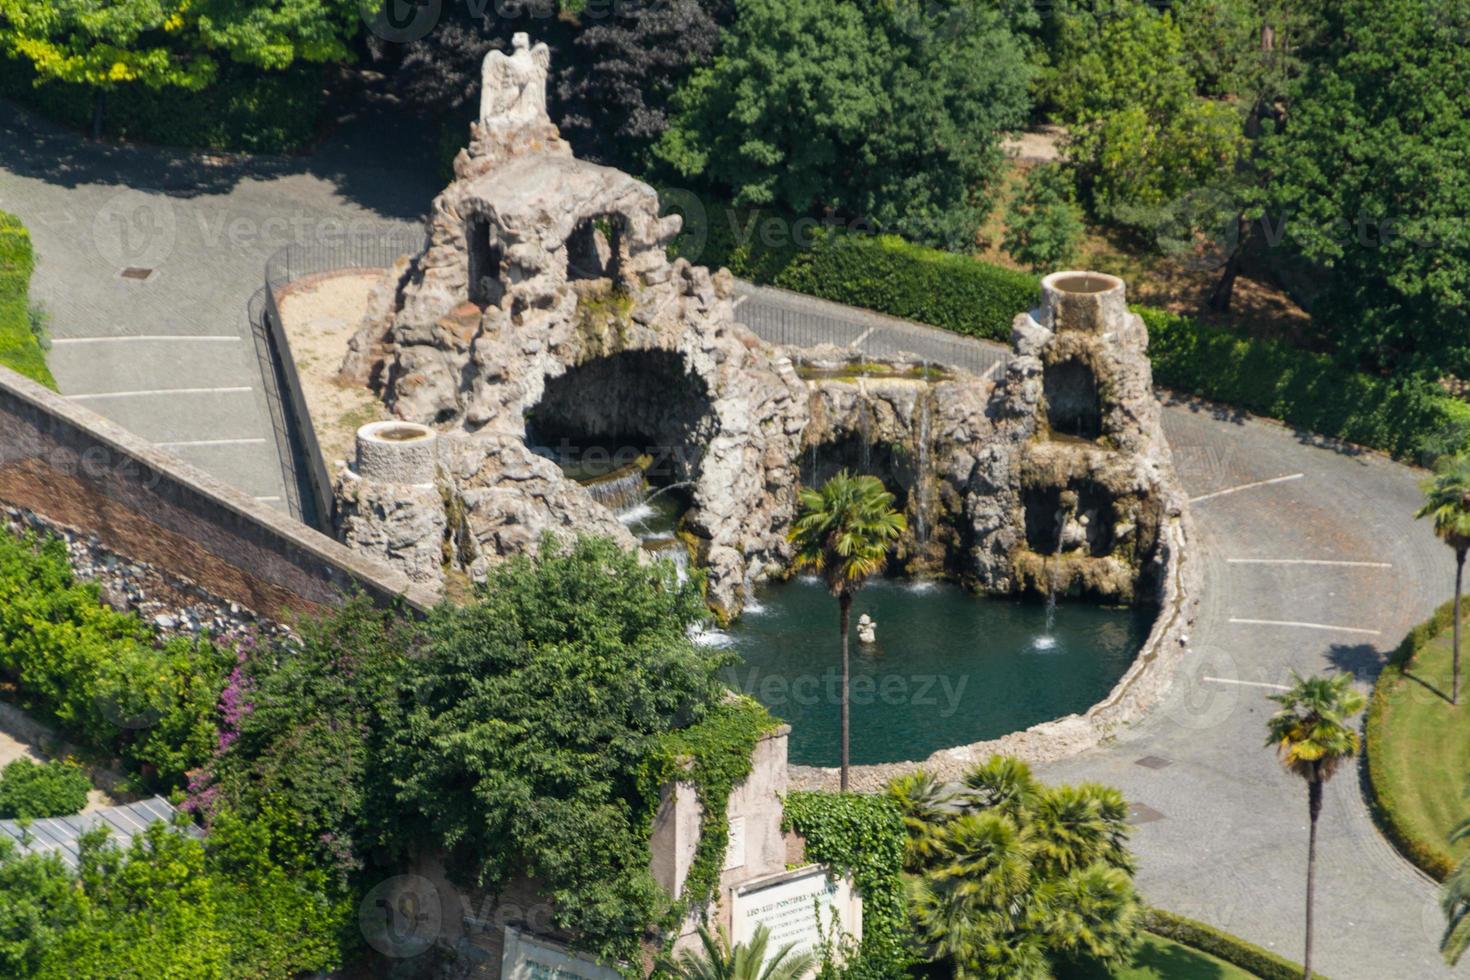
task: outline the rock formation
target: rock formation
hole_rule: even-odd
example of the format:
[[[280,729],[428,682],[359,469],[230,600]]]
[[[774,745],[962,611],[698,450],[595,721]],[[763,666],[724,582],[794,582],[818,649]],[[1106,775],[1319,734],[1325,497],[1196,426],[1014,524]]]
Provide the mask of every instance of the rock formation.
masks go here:
[[[1181,507],[1150,384],[1144,325],[1125,310],[1121,281],[1083,272],[1047,277],[1040,311],[1016,319],[1014,356],[998,381],[934,367],[907,357],[861,361],[853,351],[774,349],[734,320],[731,277],[666,255],[680,219],[661,217],[654,189],[624,173],[574,159],[545,113],[546,50],[518,34],[512,56],[493,51],[486,59],[481,117],[455,163],[455,179],[433,202],[424,249],[392,271],[389,288],[352,341],[342,374],[376,386],[396,416],[437,430],[434,484],[396,484],[350,468],[337,479],[339,530],[347,542],[398,564],[419,580],[435,580],[449,567],[477,577],[500,556],[535,551],[545,531],[604,533],[633,548],[637,540],[613,509],[627,487],[598,486],[569,459],[592,445],[622,457],[616,480],[644,475],[685,502],[678,538],[708,575],[710,605],[721,615],[737,615],[752,579],[786,568],[798,484],[818,482],[841,466],[876,473],[893,489],[911,524],[897,556],[910,572],[950,574],[984,591],[1073,593],[1119,601],[1150,600],[1161,560],[1158,527]]]

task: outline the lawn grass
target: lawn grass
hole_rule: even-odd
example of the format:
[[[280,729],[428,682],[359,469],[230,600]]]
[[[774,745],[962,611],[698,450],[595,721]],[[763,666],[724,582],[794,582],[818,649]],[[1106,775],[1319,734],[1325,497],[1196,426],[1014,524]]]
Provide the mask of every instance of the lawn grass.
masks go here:
[[[29,282],[34,265],[34,256],[28,232],[18,219],[4,212],[0,212],[0,363],[53,389],[57,386],[45,362],[45,354],[30,326]]]
[[[1058,964],[1055,972],[1059,980],[1253,980],[1255,975],[1208,954],[1158,936],[1146,934],[1132,960],[1127,966],[1111,970],[1096,964],[1084,965]]]
[[[1470,841],[1451,846],[1447,839],[1454,827],[1470,813],[1470,800],[1464,795],[1470,784],[1470,692],[1465,691],[1470,674],[1470,652],[1462,648],[1461,702],[1457,707],[1450,704],[1452,652],[1450,634],[1447,629],[1426,642],[1400,670],[1385,671],[1376,699],[1380,703],[1370,739],[1374,788],[1380,805],[1392,811],[1392,818],[1402,833],[1431,851],[1437,850],[1443,862],[1454,863],[1470,855]],[[1470,629],[1466,629],[1464,639],[1470,642]]]

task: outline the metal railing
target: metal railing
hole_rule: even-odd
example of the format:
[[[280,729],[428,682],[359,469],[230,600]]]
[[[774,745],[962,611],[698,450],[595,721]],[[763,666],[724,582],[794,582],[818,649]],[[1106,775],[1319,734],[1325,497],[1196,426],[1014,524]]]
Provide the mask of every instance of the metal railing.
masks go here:
[[[939,329],[799,295],[742,283],[738,288],[739,298],[735,317],[765,341],[784,346],[809,347],[828,344],[852,349],[878,358],[904,353],[981,376],[996,370],[1011,358],[1011,352],[1001,345],[949,333]]]
[[[264,267],[264,288],[252,302],[251,317],[267,338],[280,394],[280,415],[290,440],[290,458],[285,467],[301,489],[300,519],[332,534],[333,506],[331,480],[317,440],[300,377],[291,353],[279,307],[280,293],[286,286],[312,276],[355,269],[371,270],[391,268],[403,255],[416,253],[424,246],[424,236],[392,231],[365,235],[346,236],[337,241],[291,244],[271,255]]]

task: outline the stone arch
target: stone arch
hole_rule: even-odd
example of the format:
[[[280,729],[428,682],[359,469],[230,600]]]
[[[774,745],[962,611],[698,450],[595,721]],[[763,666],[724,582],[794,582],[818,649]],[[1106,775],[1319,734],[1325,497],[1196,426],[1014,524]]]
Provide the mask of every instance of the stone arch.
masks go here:
[[[679,353],[658,349],[631,349],[589,359],[546,381],[540,398],[526,412],[527,442],[539,453],[555,459],[572,478],[583,482],[597,479],[604,468],[617,472],[638,460],[650,485],[665,487],[696,482],[705,449],[717,428],[711,393],[704,379],[692,371]]]
[[[577,222],[565,243],[568,282],[606,279],[618,286],[624,285],[624,265],[626,256],[627,216],[617,212],[605,212],[585,217]]]
[[[509,284],[505,268],[504,253],[490,219],[482,214],[474,214],[467,219],[465,231],[467,262],[468,298],[482,307],[498,306],[507,292]]]

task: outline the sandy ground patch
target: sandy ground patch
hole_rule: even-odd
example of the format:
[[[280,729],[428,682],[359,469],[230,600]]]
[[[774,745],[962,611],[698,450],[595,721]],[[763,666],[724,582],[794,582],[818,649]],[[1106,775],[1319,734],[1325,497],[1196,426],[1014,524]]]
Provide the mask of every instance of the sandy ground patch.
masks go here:
[[[371,291],[385,274],[377,270],[352,270],[315,277],[292,284],[280,298],[279,309],[327,471],[335,475],[337,462],[355,456],[355,431],[364,424],[389,417],[386,409],[371,391],[364,387],[342,383],[337,376],[349,340],[363,320]]]

